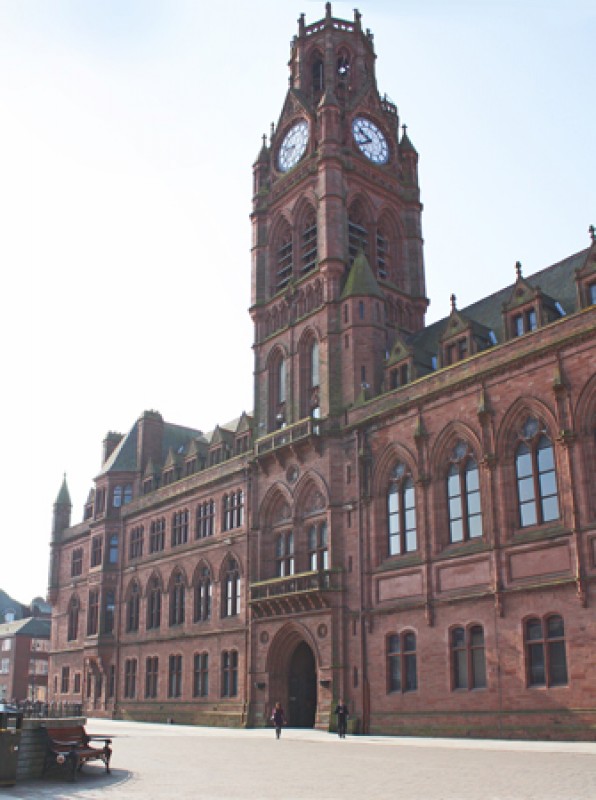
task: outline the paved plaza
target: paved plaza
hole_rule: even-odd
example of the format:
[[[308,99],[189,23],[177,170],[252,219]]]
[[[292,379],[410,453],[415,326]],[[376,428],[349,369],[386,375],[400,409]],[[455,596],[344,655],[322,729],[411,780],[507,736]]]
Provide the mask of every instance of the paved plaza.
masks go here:
[[[108,776],[102,766],[86,765],[75,784],[59,773],[45,779],[20,782],[14,787],[0,788],[0,800],[66,800],[182,800],[188,798],[195,800],[344,800],[348,799],[397,800],[596,800],[596,743],[521,742],[380,737],[350,737],[340,740],[335,735],[311,730],[285,729],[278,742],[272,730],[235,730],[98,720],[89,720],[87,729],[91,732],[113,735],[112,773]]]

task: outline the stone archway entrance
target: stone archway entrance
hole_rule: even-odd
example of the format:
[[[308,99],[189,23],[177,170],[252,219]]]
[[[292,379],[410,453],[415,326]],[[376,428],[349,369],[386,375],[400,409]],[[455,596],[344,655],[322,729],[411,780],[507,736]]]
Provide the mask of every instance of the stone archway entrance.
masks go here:
[[[316,664],[313,652],[306,642],[302,641],[296,647],[291,656],[288,667],[288,704],[287,713],[290,727],[307,728],[314,727],[317,704]]]

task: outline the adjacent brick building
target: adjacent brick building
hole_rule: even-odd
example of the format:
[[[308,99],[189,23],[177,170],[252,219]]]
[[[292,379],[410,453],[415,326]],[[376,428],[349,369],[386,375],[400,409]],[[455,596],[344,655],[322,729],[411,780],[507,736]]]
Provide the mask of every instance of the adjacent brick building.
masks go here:
[[[596,245],[593,229],[588,248],[527,278],[518,264],[510,286],[461,310],[453,297],[450,316],[428,327],[416,149],[399,123],[397,107],[377,90],[372,34],[362,29],[358,11],[352,21],[335,19],[327,3],[325,18],[308,26],[302,16],[291,48],[289,88],[277,126],[263,143],[254,166],[251,316],[254,322],[255,395],[253,412],[207,434],[168,423],[155,411],[146,411],[126,434],[107,434],[102,465],[79,524],[71,525],[71,502],[64,482],[54,509],[49,597],[54,609],[50,685],[56,699],[82,701],[88,713],[206,724],[263,725],[278,698],[294,725],[328,727],[339,695],[349,703],[353,725],[364,732],[595,738],[596,435]]]

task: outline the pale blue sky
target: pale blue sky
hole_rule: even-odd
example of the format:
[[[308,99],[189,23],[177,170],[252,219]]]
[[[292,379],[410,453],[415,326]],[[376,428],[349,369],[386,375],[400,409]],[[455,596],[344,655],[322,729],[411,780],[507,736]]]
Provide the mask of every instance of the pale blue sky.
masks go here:
[[[73,502],[73,523],[81,520],[83,504],[100,465],[101,441],[108,430],[126,431],[146,408],[157,408],[168,421],[209,430],[252,408],[252,332],[249,318],[251,166],[271,121],[277,120],[287,86],[289,44],[303,10],[308,24],[324,16],[324,2],[264,0],[220,3],[146,0],[0,0],[0,219],[0,257],[5,277],[2,307],[5,442],[2,472],[4,526],[0,546],[0,586],[24,602],[45,591],[52,505],[66,470]],[[588,246],[588,225],[596,222],[595,3],[558,0],[475,1],[374,0],[357,4],[375,38],[378,85],[397,105],[419,154],[430,322],[447,314],[452,291],[460,308],[512,282],[516,259],[528,275]],[[333,3],[333,15],[352,20],[354,3]]]

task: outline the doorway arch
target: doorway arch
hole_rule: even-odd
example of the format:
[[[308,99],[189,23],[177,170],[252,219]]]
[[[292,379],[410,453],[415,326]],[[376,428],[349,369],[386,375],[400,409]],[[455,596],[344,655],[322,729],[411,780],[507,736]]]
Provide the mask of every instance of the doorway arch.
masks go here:
[[[294,650],[290,660],[288,672],[288,715],[289,723],[292,727],[305,728],[314,728],[317,704],[316,666],[313,652],[306,642],[302,641]]]
[[[307,628],[296,622],[283,626],[273,638],[267,654],[266,668],[269,679],[269,697],[270,709],[279,700],[287,713],[289,727],[311,728],[315,726],[318,700],[317,691],[319,654]]]

